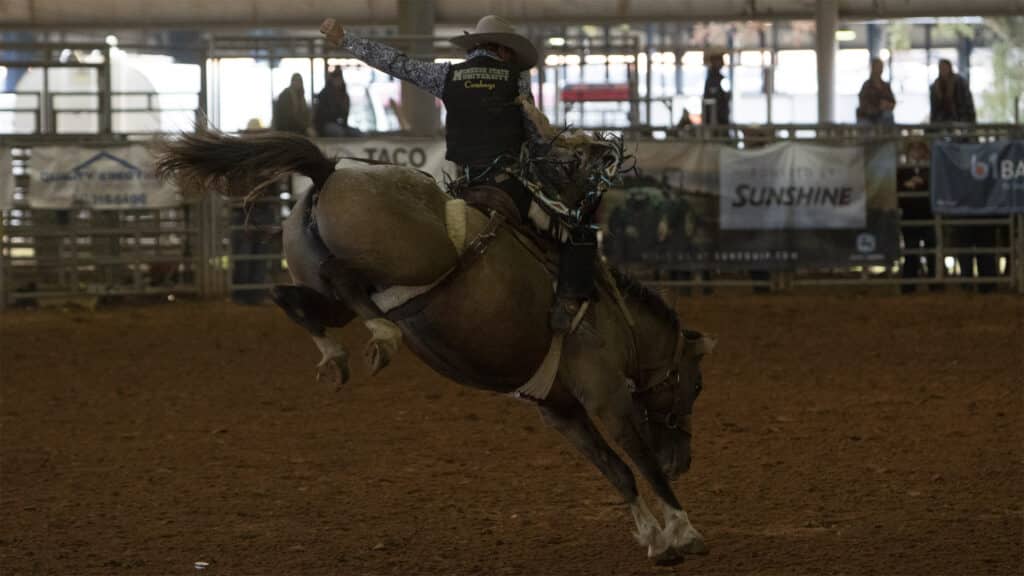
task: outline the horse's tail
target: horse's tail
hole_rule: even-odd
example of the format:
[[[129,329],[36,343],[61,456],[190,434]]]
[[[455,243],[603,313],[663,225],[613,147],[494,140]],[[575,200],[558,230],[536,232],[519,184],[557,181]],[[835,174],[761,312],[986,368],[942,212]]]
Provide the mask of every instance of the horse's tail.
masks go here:
[[[159,143],[157,153],[157,174],[162,178],[174,178],[184,194],[200,194],[211,189],[231,197],[257,197],[271,184],[283,176],[296,171],[312,179],[318,191],[335,169],[336,161],[329,158],[310,140],[300,135],[277,132],[231,136],[218,131],[201,130]]]

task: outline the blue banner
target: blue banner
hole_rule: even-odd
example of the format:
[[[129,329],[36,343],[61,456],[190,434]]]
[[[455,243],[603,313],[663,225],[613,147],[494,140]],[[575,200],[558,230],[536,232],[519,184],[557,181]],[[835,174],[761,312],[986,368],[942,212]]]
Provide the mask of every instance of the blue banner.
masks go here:
[[[932,147],[931,170],[931,196],[933,211],[940,214],[959,215],[1001,215],[1024,212],[1024,141],[1001,141],[981,144],[966,144],[946,142],[936,142]]]

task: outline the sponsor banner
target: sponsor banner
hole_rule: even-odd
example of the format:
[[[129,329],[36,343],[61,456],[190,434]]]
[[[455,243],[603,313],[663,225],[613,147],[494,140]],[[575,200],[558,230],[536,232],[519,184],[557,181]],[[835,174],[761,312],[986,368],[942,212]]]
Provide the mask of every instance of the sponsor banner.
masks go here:
[[[784,142],[753,150],[721,149],[720,202],[720,225],[723,230],[844,229],[864,228],[866,219],[866,201],[863,148],[859,147],[832,147],[789,142]]]
[[[363,159],[375,162],[391,163],[416,168],[432,175],[443,189],[445,174],[454,177],[456,172],[455,165],[445,159],[446,147],[444,140],[431,138],[347,138],[343,139],[320,139],[315,142],[328,156],[336,156],[340,158],[338,167],[354,166],[362,163],[351,158]],[[309,179],[295,174],[293,178],[293,189],[297,192],[305,191],[312,184]]]
[[[97,210],[112,209],[162,208],[179,206],[182,200],[171,183],[162,183],[157,179],[152,155],[144,145],[135,144],[99,148],[67,146],[45,146],[33,147],[29,165],[30,185],[27,200],[30,207],[38,209],[65,209],[73,207],[83,207]]]
[[[0,150],[0,210],[9,210],[13,205],[14,183],[11,149],[4,148]]]
[[[931,193],[933,212],[955,215],[1001,215],[1024,212],[1024,141],[1002,141],[979,144],[964,144],[948,142],[936,142],[932,147],[931,170]]]
[[[355,158],[378,162],[391,163],[418,169],[431,174],[439,183],[444,181],[444,173],[455,176],[455,165],[445,159],[446,147],[444,140],[427,138],[382,139],[378,138],[356,138],[348,139],[318,140],[317,144],[330,156],[336,156],[343,158],[338,165],[345,166],[358,164],[358,162],[345,158]]]
[[[721,204],[737,200],[724,192],[723,180],[737,181],[729,154],[722,154],[722,146],[670,142],[638,146],[636,156],[643,176],[607,193],[600,215],[605,229],[604,249],[610,259],[620,264],[647,264],[669,269],[700,271],[790,270],[799,267],[841,267],[869,264],[887,264],[899,256],[899,219],[896,196],[896,147],[894,143],[874,144],[855,153],[839,147],[836,162],[848,162],[859,155],[861,167],[859,178],[846,173],[850,180],[863,182],[858,191],[863,212],[858,227],[852,225],[859,219],[848,206],[836,206],[837,215],[816,207],[803,216],[786,215],[786,227],[774,227],[728,228],[722,225],[723,218],[734,218]],[[758,206],[762,214],[776,213],[776,206]],[[809,215],[817,212],[818,227],[810,227]],[[824,159],[819,153],[818,159],[797,161],[797,167]]]

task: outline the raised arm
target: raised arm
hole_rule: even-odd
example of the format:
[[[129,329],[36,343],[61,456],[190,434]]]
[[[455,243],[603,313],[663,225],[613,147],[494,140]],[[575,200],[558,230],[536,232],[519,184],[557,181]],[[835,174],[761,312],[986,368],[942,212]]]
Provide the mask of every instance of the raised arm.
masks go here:
[[[333,19],[325,19],[320,29],[329,44],[342,47],[350,52],[358,59],[372,67],[390,75],[409,82],[435,96],[441,98],[449,64],[429,62],[413,59],[395,48],[363,38],[360,38],[345,30]]]

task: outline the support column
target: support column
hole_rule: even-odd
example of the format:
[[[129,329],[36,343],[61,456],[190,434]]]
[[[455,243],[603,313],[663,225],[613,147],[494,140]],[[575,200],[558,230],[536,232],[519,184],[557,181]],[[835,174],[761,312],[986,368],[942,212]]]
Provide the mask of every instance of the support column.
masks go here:
[[[834,123],[835,75],[836,34],[838,23],[838,0],[818,0],[816,14],[816,41],[818,92],[818,123]]]
[[[877,23],[869,23],[866,24],[867,34],[867,46],[869,53],[869,57],[873,59],[879,57],[882,38],[880,27]]]
[[[437,134],[440,128],[439,115],[433,96],[403,81],[401,96],[402,113],[409,123],[411,134],[419,136],[431,136]],[[399,34],[431,37],[434,35],[435,9],[433,0],[398,0]],[[411,42],[408,55],[415,58],[430,58],[433,49],[431,40]]]
[[[956,72],[969,83],[970,81],[970,59],[973,48],[973,42],[971,38],[960,36],[958,43],[958,59]]]

